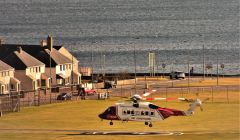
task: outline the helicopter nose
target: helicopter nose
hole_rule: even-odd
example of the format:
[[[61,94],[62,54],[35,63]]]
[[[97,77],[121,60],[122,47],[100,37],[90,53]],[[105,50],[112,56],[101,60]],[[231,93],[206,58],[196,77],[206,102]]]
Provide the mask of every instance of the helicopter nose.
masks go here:
[[[102,114],[97,115],[100,117],[98,118],[104,119],[105,117],[104,116],[106,115]]]

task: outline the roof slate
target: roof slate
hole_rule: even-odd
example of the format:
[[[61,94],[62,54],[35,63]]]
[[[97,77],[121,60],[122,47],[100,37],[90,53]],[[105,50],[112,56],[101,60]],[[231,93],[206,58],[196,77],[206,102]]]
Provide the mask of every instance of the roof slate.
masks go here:
[[[21,54],[19,51],[15,51],[11,53],[3,59],[4,62],[10,65],[16,69],[17,70],[25,70],[27,67],[40,66],[45,64],[43,63],[37,59],[30,55],[24,51],[22,49]]]
[[[14,68],[4,62],[0,60],[0,71],[2,71],[14,69]]]

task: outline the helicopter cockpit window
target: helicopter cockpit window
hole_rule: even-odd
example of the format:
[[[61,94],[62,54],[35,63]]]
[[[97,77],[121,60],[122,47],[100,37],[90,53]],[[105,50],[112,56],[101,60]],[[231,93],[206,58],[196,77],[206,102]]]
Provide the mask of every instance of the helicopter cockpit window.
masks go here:
[[[153,104],[149,104],[149,108],[152,109],[158,109],[159,107]]]
[[[113,106],[110,107],[103,113],[108,114],[115,114],[116,112],[116,108]]]

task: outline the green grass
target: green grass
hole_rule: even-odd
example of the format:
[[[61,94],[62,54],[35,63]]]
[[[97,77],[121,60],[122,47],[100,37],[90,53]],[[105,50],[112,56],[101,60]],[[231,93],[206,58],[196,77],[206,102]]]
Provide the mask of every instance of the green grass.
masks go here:
[[[20,112],[7,114],[0,119],[0,129],[10,129],[8,130],[0,130],[0,140],[9,139],[13,139],[20,140],[18,139],[30,140],[34,139],[38,140],[47,139],[62,139],[66,140],[75,139],[91,139],[106,140],[135,139],[141,140],[146,139],[160,139],[169,140],[178,139],[182,140],[189,139],[194,139],[198,140],[207,139],[239,139],[239,104],[208,103],[204,104],[204,111],[202,112],[198,109],[192,117],[171,117],[163,121],[155,122],[153,124],[153,129],[146,126],[141,122],[133,122],[123,123],[120,121],[115,121],[113,126],[109,126],[109,121],[100,121],[97,115],[105,110],[108,106],[112,105],[120,99],[114,98],[106,101],[97,101],[93,100],[77,101],[62,103],[46,105],[38,107],[30,107],[22,109]],[[70,135],[68,134],[77,134],[79,133],[73,130],[100,130],[123,131],[179,131],[187,134],[179,136],[92,136]],[[176,102],[154,102],[160,106],[181,109],[188,109],[188,103]],[[204,132],[204,134],[194,134],[198,132]],[[54,131],[56,130],[63,130],[61,131]],[[205,133],[209,131],[209,134]]]

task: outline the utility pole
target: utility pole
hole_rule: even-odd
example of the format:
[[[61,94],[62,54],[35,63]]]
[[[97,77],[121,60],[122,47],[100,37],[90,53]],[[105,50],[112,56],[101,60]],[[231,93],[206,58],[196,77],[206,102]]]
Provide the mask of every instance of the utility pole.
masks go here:
[[[49,83],[50,97],[50,103],[51,105],[52,96],[51,92],[52,84],[52,78],[51,65],[51,49],[49,50],[50,52],[49,51],[49,56],[50,70],[50,78]]]
[[[203,80],[205,80],[205,49],[204,44],[202,49],[203,53]]]
[[[188,90],[190,86],[190,50],[188,50]]]
[[[94,84],[93,79],[93,44],[91,44],[91,59],[92,71],[91,70],[92,74],[92,78],[91,76],[92,82],[92,89],[94,89],[94,87],[93,82]]]
[[[72,58],[72,64],[71,77],[71,86],[72,96],[73,94],[73,86],[74,82],[73,79],[74,81],[73,77],[74,79],[73,74],[73,67],[74,69],[73,62],[73,47],[71,46],[72,53],[71,56],[72,54],[71,60]]]
[[[219,84],[219,48],[217,44],[217,87]]]
[[[134,74],[135,78],[135,95],[136,93],[136,81],[137,83],[136,78],[136,56],[135,47],[135,43],[134,45],[134,59],[135,71],[135,76]]]

